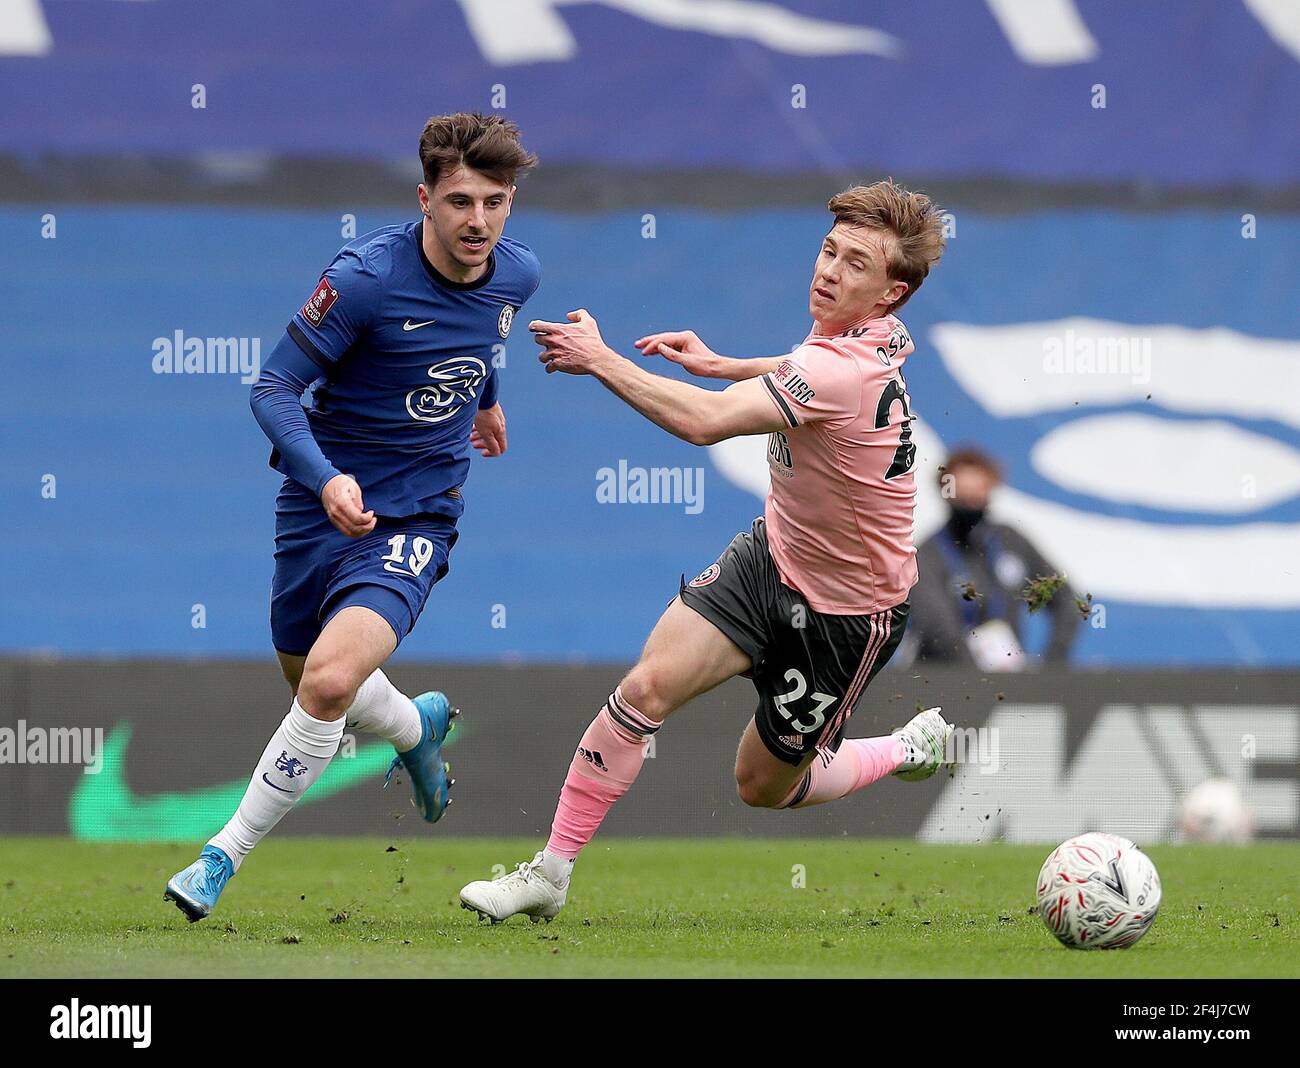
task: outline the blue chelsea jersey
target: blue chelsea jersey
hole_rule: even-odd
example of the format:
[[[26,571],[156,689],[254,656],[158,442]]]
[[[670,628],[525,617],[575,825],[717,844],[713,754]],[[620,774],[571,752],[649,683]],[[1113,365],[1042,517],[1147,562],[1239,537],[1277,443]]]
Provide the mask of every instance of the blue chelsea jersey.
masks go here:
[[[421,242],[422,220],[376,230],[345,246],[327,268],[315,292],[288,325],[289,335],[322,372],[307,398],[309,425],[320,449],[338,470],[356,477],[366,506],[380,515],[398,517],[428,512],[458,517],[463,511],[460,489],[468,474],[471,424],[477,411],[497,403],[497,366],[516,314],[539,286],[541,267],[529,247],[502,236],[493,250],[484,276],[472,283],[457,283],[441,275],[426,258]]]

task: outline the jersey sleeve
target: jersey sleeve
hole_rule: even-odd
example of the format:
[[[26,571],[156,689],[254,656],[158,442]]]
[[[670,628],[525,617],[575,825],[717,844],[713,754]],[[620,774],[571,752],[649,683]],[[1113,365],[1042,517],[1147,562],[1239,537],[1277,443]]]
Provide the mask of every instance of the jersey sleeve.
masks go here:
[[[517,280],[511,291],[513,299],[513,312],[518,313],[540,286],[541,270],[539,261],[535,253],[525,245],[512,241],[510,251],[516,259],[518,270],[515,276]],[[479,394],[478,410],[482,411],[493,407],[499,402],[500,374],[494,363]]]
[[[828,340],[807,341],[781,363],[777,369],[762,376],[763,384],[790,428],[814,422],[847,422],[857,417],[861,405],[863,385],[857,361],[839,350]]]
[[[541,276],[540,261],[531,248],[521,244],[515,244],[519,256],[520,276],[518,296],[518,309],[530,300],[540,286]]]
[[[499,394],[499,373],[494,365],[487,378],[479,395],[478,410],[482,411],[497,405]]]
[[[309,421],[301,402],[302,395],[320,373],[317,365],[286,333],[263,366],[250,394],[250,404],[256,419],[273,446],[270,466],[287,474],[318,497],[326,483],[340,473],[324,455],[311,432]]]
[[[353,249],[344,249],[329,266],[306,303],[292,318],[287,329],[294,341],[323,371],[339,361],[364,333],[376,316],[380,302],[382,285],[378,272]]]

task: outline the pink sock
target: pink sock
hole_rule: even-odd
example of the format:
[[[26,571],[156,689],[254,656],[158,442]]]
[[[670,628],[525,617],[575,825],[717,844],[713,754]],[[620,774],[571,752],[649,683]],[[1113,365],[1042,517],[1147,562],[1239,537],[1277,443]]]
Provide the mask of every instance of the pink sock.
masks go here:
[[[900,738],[890,735],[885,737],[858,739],[844,739],[835,755],[819,752],[806,773],[782,805],[786,808],[802,808],[842,798],[858,791],[895,771],[905,759],[905,746]]]
[[[549,853],[572,860],[595,834],[608,810],[633,784],[642,766],[646,742],[661,726],[631,706],[622,696],[621,689],[617,687],[583,735],[563,786],[546,849]]]

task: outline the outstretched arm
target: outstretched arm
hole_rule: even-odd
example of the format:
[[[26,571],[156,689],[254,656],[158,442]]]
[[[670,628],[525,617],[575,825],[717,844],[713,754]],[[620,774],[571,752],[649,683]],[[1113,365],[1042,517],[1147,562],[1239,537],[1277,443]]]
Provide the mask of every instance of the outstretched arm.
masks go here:
[[[636,410],[669,433],[693,444],[705,445],[736,436],[769,432],[788,426],[766,388],[758,380],[739,382],[720,393],[652,374],[612,350],[603,342],[595,319],[584,310],[569,313],[569,323],[533,322],[528,326],[543,349],[539,357],[549,373],[590,374]]]
[[[694,376],[739,381],[755,378],[777,370],[785,356],[738,358],[719,355],[708,347],[693,330],[658,332],[638,339],[634,346],[646,357],[658,355],[683,367]]]

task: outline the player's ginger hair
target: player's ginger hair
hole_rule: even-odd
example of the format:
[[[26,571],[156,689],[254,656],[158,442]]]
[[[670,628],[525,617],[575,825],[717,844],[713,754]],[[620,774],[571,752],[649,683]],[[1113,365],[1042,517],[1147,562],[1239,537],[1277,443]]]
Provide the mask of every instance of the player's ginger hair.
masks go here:
[[[463,165],[508,185],[514,185],[517,176],[535,166],[538,158],[519,143],[520,131],[518,125],[497,115],[486,116],[478,113],[461,112],[455,114],[430,117],[423,130],[419,142],[419,153],[426,185],[431,191],[441,177]]]
[[[891,313],[901,307],[920,287],[932,267],[942,256],[945,244],[943,212],[927,195],[912,192],[895,184],[892,178],[869,185],[855,186],[838,193],[827,204],[838,223],[888,231],[894,238],[889,250],[888,275],[892,280],[905,282],[909,289],[887,309]]]

